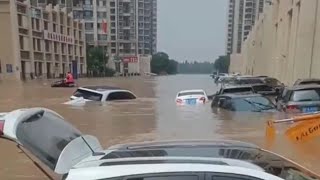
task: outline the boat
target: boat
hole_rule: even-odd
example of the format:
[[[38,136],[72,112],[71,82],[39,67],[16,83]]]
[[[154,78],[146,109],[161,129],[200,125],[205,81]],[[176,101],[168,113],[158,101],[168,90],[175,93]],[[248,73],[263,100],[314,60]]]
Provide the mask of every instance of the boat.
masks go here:
[[[77,86],[76,83],[66,83],[65,80],[58,80],[60,81],[56,81],[51,84],[51,87],[76,87]]]

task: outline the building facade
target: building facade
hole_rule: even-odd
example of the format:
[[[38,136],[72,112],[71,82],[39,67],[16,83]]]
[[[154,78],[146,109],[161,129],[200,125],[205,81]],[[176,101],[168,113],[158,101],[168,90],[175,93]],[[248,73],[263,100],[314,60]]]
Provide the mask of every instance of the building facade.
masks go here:
[[[244,44],[242,53],[241,54],[243,67],[242,74],[265,75],[275,77],[289,85],[299,78],[320,78],[320,73],[318,69],[320,65],[320,51],[317,50],[320,48],[320,4],[319,0],[274,0],[268,4],[262,16],[256,24]]]
[[[120,73],[129,73],[140,74],[140,69],[147,69],[145,68],[140,68],[140,57],[145,59],[147,57],[151,59],[151,55],[157,51],[157,0],[80,0],[78,1],[73,1],[73,13],[75,19],[83,19],[85,23],[85,33],[87,43],[89,47],[97,46],[102,47],[108,59],[108,63],[107,66],[114,69]]]
[[[42,8],[31,6],[31,2],[27,0],[2,0],[0,7],[0,22],[1,26],[0,31],[1,36],[0,47],[0,79],[15,79],[54,78],[63,77],[69,70],[77,76],[86,75],[86,55],[85,48],[84,27],[83,23],[73,20],[72,16],[67,14],[66,8],[61,9],[58,4],[54,7],[47,5],[44,9]]]
[[[242,45],[243,41],[247,39],[247,37],[253,26],[255,22],[263,11],[265,2],[265,0],[229,0],[227,15],[227,24],[226,47],[226,54],[239,53],[241,52]]]

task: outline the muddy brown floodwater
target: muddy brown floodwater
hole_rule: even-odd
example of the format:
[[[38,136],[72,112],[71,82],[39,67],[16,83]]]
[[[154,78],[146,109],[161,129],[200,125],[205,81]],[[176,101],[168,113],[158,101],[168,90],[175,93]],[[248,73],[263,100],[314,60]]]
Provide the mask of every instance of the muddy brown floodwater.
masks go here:
[[[208,75],[176,75],[178,76],[117,78],[85,79],[78,80],[79,86],[90,85],[106,85],[123,87],[134,92],[140,98],[130,102],[91,103],[83,107],[73,107],[61,104],[67,101],[75,88],[50,88],[50,81],[35,81],[24,83],[7,83],[0,82],[0,111],[3,112],[25,107],[47,107],[59,113],[84,133],[97,136],[105,149],[112,144],[158,140],[201,139],[229,139],[246,141],[265,147],[266,143],[265,136],[265,125],[267,119],[281,117],[282,115],[252,113],[248,114],[224,112],[213,112],[210,107],[210,103],[202,106],[190,107],[177,107],[174,100],[177,92],[186,89],[205,89],[209,95],[217,91],[217,87]],[[0,179],[46,179],[45,175],[35,167],[33,163],[20,152],[13,143],[0,140]],[[309,168],[320,175],[320,141],[316,140],[300,144],[293,144],[286,140],[280,133],[274,145],[268,148]]]

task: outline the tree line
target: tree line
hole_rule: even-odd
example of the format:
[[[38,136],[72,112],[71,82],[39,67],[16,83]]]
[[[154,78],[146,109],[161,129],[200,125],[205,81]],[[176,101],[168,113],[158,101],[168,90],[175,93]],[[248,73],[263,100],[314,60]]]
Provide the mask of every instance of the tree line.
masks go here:
[[[157,74],[175,74],[179,73],[184,74],[208,74],[217,71],[223,73],[229,72],[228,71],[230,63],[230,56],[219,56],[214,63],[210,62],[185,61],[181,63],[179,63],[173,59],[170,59],[169,55],[163,52],[158,52],[152,56],[151,62],[150,67],[151,65],[151,72]],[[106,57],[106,52],[102,48],[98,47],[87,47],[87,70],[88,76],[96,77],[103,76],[113,76],[116,72],[112,69],[106,67],[107,62],[108,64],[109,57]]]

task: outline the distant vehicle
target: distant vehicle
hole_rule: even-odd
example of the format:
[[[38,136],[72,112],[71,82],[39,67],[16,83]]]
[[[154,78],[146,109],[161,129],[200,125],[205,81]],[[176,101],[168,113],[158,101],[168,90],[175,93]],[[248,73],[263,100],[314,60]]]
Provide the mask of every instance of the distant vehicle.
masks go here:
[[[211,107],[214,108],[220,108],[231,111],[250,112],[276,112],[277,110],[275,105],[267,98],[259,94],[223,94],[225,95],[221,95],[215,96],[212,102]]]
[[[216,94],[216,95],[231,94],[240,94],[238,93],[242,94],[244,93],[248,94],[248,93],[250,94],[255,93],[254,88],[253,90],[252,86],[248,85],[222,85],[220,89]]]
[[[286,112],[303,113],[310,113],[320,111],[320,85],[312,85],[308,84],[310,85],[301,85],[290,87],[286,87],[283,91],[276,99],[277,104],[277,108]]]
[[[206,93],[204,90],[186,90],[184,91],[180,91],[176,96],[176,103],[179,105],[189,105],[204,104],[209,101]]]
[[[261,94],[267,96],[276,96],[278,93],[275,89],[270,86],[269,86],[265,84],[252,84],[252,87],[255,93]]]
[[[129,100],[136,99],[136,95],[130,91],[116,87],[104,86],[88,86],[86,87],[82,87],[78,88],[70,98],[72,100],[74,100],[81,97],[85,100],[88,101],[103,101],[101,102],[108,101],[125,100]]]
[[[320,79],[312,78],[308,79],[298,79],[294,84],[294,86],[298,85],[302,85],[313,84],[320,85]]]
[[[32,108],[30,109],[19,109],[0,116],[0,136],[2,140],[8,140],[16,143],[18,148],[25,154],[30,153],[56,174],[61,176],[65,180],[95,180],[99,179],[122,180],[200,180],[281,180],[304,179],[320,179],[316,174],[291,161],[269,151],[260,148],[252,144],[236,141],[219,140],[215,141],[172,141],[135,143],[112,146],[104,150],[96,137],[83,134],[77,129],[70,124],[61,116],[55,112],[44,108]],[[41,166],[37,166],[50,179],[54,179]]]

